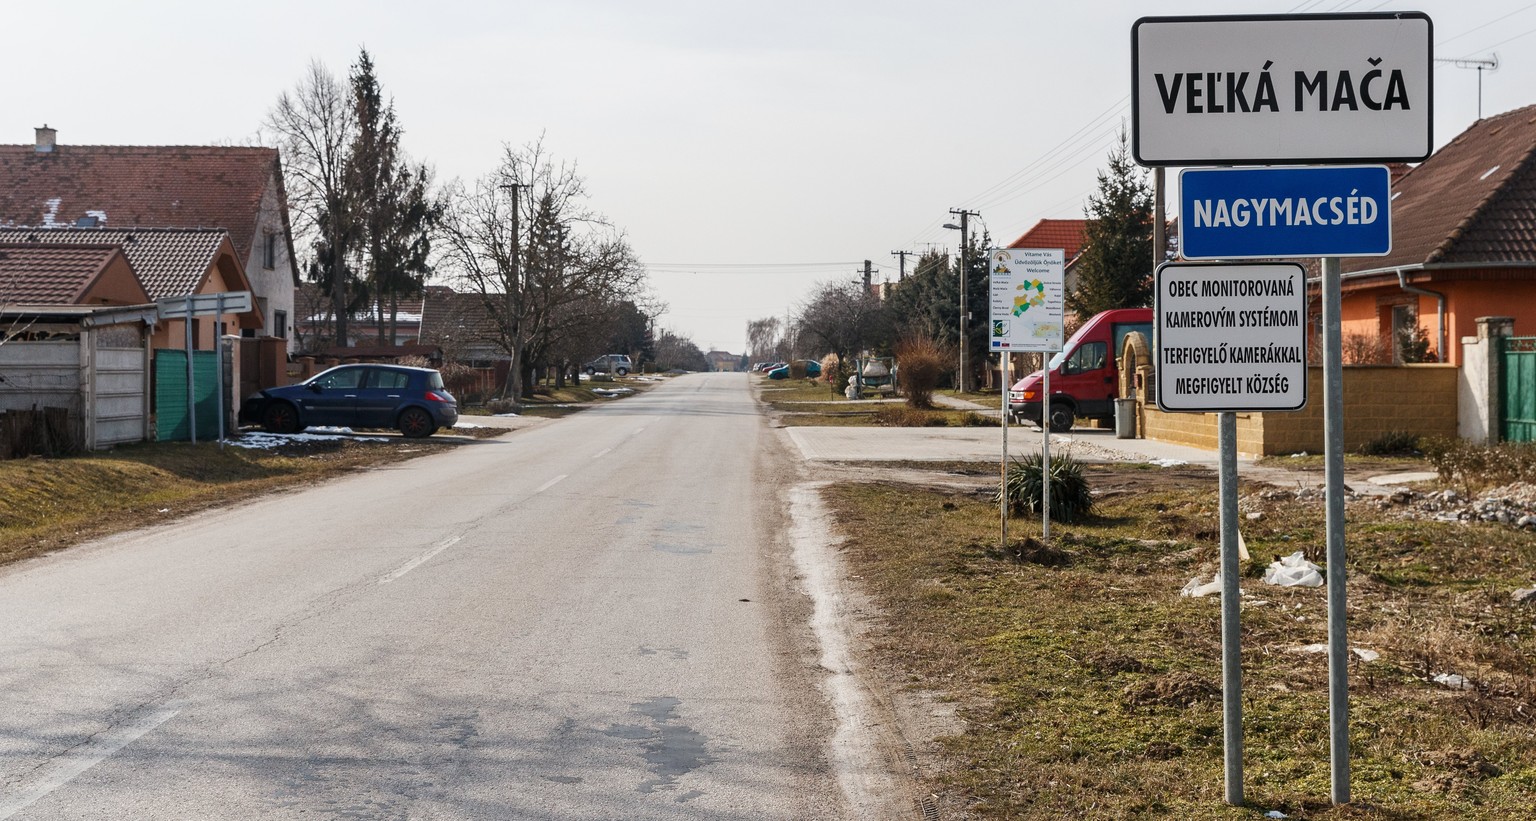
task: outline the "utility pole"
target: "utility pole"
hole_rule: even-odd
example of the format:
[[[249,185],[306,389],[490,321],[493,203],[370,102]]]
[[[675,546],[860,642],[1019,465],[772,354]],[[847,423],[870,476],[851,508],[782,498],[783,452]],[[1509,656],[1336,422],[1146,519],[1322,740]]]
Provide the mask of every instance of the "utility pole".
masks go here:
[[[872,260],[865,259],[862,271],[864,294],[866,297],[872,295]]]
[[[903,250],[896,250],[889,253],[899,257],[899,281],[904,281],[905,275],[905,264],[906,256],[915,252]]]
[[[971,376],[968,364],[968,331],[970,322],[967,291],[968,245],[969,234],[968,222],[970,216],[978,216],[979,212],[962,209],[950,209],[949,213],[960,217],[961,244],[959,254],[959,331],[959,376],[957,386],[961,392],[970,392],[972,388]],[[946,224],[946,228],[957,228],[952,224]]]
[[[510,191],[511,213],[511,233],[509,273],[506,289],[507,326],[511,337],[511,360],[506,385],[507,398],[515,402],[520,401],[522,392],[523,347],[520,329],[521,289],[520,266],[520,183],[512,182],[503,187]]]

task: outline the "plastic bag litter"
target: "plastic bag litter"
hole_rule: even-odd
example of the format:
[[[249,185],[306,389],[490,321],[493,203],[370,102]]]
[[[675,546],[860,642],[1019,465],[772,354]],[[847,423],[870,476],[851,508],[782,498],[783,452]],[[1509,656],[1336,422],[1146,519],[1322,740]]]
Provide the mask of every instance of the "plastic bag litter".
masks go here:
[[[1219,573],[1211,582],[1202,582],[1200,577],[1194,577],[1181,589],[1180,595],[1184,597],[1203,597],[1211,595],[1220,595],[1222,586]]]
[[[1303,552],[1298,551],[1290,555],[1279,559],[1267,568],[1264,577],[1265,583],[1282,586],[1294,586],[1313,587],[1322,586],[1324,582],[1319,566],[1305,559]]]
[[[1434,676],[1432,680],[1436,683],[1452,689],[1471,689],[1472,685],[1468,679],[1458,674],[1441,673]]]

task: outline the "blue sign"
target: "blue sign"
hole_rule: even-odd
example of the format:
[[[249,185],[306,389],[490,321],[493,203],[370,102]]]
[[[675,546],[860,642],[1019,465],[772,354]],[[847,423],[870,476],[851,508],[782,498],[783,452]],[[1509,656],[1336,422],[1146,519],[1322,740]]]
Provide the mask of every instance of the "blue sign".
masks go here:
[[[1296,257],[1345,257],[1386,255],[1391,251],[1390,172],[1384,165],[1358,166],[1184,169],[1180,176],[1179,250],[1185,259],[1262,259]]]

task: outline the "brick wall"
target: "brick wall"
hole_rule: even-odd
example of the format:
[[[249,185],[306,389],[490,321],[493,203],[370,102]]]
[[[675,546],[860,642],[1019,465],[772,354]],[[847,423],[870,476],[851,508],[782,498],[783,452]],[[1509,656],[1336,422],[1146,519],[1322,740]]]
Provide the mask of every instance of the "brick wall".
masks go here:
[[[1449,365],[1427,364],[1399,366],[1352,366],[1344,368],[1344,445],[1350,451],[1386,434],[1399,431],[1426,436],[1456,437],[1458,402],[1457,368]],[[1300,452],[1322,453],[1324,436],[1322,368],[1308,368],[1308,401],[1305,410],[1293,413],[1237,414],[1238,451],[1243,454],[1270,455]],[[1149,405],[1143,408],[1145,437],[1214,450],[1218,448],[1216,414],[1166,414]]]

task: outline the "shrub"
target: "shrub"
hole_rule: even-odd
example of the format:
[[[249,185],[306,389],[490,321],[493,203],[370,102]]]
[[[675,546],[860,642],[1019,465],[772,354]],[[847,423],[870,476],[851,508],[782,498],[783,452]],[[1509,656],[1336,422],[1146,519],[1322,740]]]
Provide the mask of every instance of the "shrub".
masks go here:
[[[1092,514],[1093,501],[1090,487],[1084,475],[1081,463],[1066,454],[1052,457],[1050,468],[1050,515],[1053,520],[1064,522],[1078,521]],[[1017,515],[1038,515],[1041,511],[1043,460],[1039,454],[1030,454],[1009,464],[1005,481],[993,499],[1002,502],[1005,493],[1010,510]]]
[[[974,412],[967,412],[958,419],[955,424],[960,427],[999,427],[1001,423],[1000,419],[987,416]]]
[[[895,356],[899,365],[898,372],[899,386],[909,406],[915,409],[928,409],[933,407],[932,395],[948,368],[948,358],[938,342],[926,336],[911,334],[902,338],[895,347]]]
[[[874,420],[877,425],[892,427],[940,427],[949,425],[945,414],[917,409],[901,405],[884,405],[875,411]]]
[[[519,406],[517,402],[510,399],[499,398],[489,401],[485,407],[493,414],[498,414],[513,413],[519,411]]]
[[[1402,431],[1390,431],[1362,445],[1359,449],[1360,454],[1368,456],[1413,456],[1420,452],[1418,435]]]
[[[829,353],[820,360],[821,370],[821,379],[826,382],[834,393],[840,393],[846,382],[846,375],[843,371],[842,364],[839,356],[834,353]]]
[[[1519,481],[1529,482],[1536,481],[1536,445],[1521,443],[1501,443],[1490,445],[1471,444],[1462,440],[1437,437],[1423,442],[1424,451],[1443,481],[1456,484],[1469,494],[1483,488],[1508,484]]]

